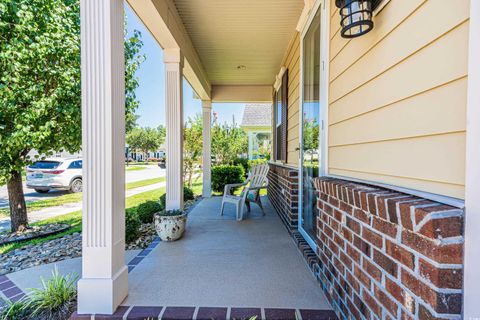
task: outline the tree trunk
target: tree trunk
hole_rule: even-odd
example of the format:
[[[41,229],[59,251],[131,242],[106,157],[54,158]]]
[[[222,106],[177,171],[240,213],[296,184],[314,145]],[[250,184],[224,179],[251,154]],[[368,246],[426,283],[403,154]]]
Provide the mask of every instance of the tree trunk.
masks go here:
[[[10,215],[11,221],[11,228],[12,232],[18,231],[21,226],[25,227],[28,225],[28,221],[27,212],[23,188],[21,172],[17,171],[13,171],[10,179],[7,183],[8,194],[9,196]]]

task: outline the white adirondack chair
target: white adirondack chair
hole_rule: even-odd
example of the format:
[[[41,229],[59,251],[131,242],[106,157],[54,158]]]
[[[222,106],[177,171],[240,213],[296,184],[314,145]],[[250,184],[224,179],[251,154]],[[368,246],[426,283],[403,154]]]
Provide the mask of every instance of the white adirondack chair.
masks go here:
[[[250,203],[252,202],[257,204],[261,208],[263,215],[265,215],[260,196],[260,189],[267,189],[268,181],[267,176],[269,169],[269,164],[261,164],[253,167],[250,172],[247,179],[244,183],[225,185],[223,199],[221,209],[221,215],[223,215],[224,207],[226,203],[231,203],[236,205],[236,215],[237,221],[243,220],[244,207],[247,206],[248,212],[250,212]],[[231,195],[231,189],[243,186],[243,189],[240,196]]]

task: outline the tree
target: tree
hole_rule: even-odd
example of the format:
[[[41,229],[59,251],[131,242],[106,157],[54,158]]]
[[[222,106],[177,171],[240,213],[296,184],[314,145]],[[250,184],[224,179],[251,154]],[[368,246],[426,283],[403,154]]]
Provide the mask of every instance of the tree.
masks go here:
[[[144,128],[136,127],[129,132],[126,137],[126,141],[128,145],[132,150],[139,151],[143,153],[146,160],[148,152],[157,150],[163,142],[164,138],[161,134],[157,129],[149,128],[148,127]]]
[[[44,156],[63,149],[73,153],[81,148],[80,36],[79,0],[0,0],[0,180],[7,183],[12,231],[28,224],[21,174],[22,170],[37,159],[28,157],[29,152],[34,149]],[[141,46],[140,33],[136,32],[126,42],[126,117],[131,118],[139,104],[132,92],[138,86],[134,74],[142,60],[139,56],[139,50]]]
[[[134,29],[132,37],[127,37],[125,32],[125,59],[126,63],[125,68],[125,106],[126,118],[125,116],[126,133],[128,133],[134,128],[139,117],[135,113],[139,105],[139,102],[136,96],[135,92],[139,85],[139,80],[135,75],[141,64],[146,60],[146,56],[140,53],[143,43],[141,40],[141,32]]]
[[[195,166],[200,163],[200,158],[202,154],[203,143],[202,142],[202,135],[203,127],[201,115],[197,114],[193,119],[189,117],[184,129],[183,161],[184,167],[184,179],[190,188],[192,187],[192,179],[194,172]]]
[[[214,124],[212,128],[212,154],[215,154],[217,164],[222,164],[226,165],[233,164],[234,160],[240,156],[247,153],[248,149],[248,138],[244,131],[235,123],[231,125],[223,124],[224,125]]]
[[[166,136],[166,129],[164,125],[159,125],[157,128],[157,130],[159,134],[162,139],[162,144],[164,140],[165,140]]]

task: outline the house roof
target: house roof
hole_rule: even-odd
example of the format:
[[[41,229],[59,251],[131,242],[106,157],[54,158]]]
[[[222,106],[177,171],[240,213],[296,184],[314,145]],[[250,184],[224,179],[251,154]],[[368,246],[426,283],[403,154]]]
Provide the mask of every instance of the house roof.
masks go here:
[[[261,126],[270,127],[271,125],[272,116],[271,111],[271,104],[246,104],[243,115],[241,126],[244,127],[263,127]]]

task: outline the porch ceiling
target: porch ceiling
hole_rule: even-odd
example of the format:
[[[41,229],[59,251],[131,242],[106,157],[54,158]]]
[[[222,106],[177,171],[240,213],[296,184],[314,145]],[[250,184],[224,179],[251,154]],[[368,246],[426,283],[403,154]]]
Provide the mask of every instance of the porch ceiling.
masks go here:
[[[271,85],[274,81],[289,42],[293,35],[304,4],[304,0],[174,0],[175,7],[206,71],[211,85]],[[244,70],[239,70],[236,66],[246,66]]]

